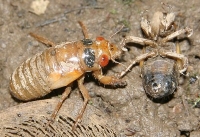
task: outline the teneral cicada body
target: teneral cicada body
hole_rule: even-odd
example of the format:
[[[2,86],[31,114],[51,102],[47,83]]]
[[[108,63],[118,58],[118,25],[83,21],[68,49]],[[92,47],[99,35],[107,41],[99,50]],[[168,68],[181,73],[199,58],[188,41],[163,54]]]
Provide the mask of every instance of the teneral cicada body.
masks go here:
[[[40,36],[31,33],[31,36],[44,43],[53,46],[42,52],[37,54],[31,58],[28,59],[19,66],[12,74],[10,84],[11,94],[15,97],[20,100],[25,100],[25,101],[34,99],[39,98],[49,93],[54,89],[62,87],[67,86],[63,95],[52,115],[53,120],[62,104],[62,103],[69,94],[71,90],[71,83],[77,80],[79,88],[83,96],[84,100],[84,104],[78,116],[74,128],[82,116],[88,101],[90,97],[87,90],[83,85],[84,77],[85,72],[92,72],[95,78],[105,85],[123,86],[127,83],[113,76],[104,76],[101,69],[109,64],[109,60],[113,60],[121,55],[121,51],[118,47],[102,37],[97,37],[94,41],[88,38],[88,35],[85,27],[82,22],[79,22],[84,31],[85,39],[75,42],[65,42],[57,45]]]

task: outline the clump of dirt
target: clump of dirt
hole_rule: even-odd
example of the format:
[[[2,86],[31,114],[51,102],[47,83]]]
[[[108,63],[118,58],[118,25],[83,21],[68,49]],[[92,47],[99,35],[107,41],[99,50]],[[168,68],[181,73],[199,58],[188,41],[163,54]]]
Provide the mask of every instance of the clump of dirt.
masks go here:
[[[86,81],[84,85],[90,91],[91,101],[93,103],[88,104],[87,108],[80,126],[86,129],[95,128],[89,124],[101,126],[100,131],[111,132],[110,136],[124,136],[128,135],[141,136],[157,136],[161,137],[170,136],[186,136],[197,137],[200,133],[200,127],[199,123],[200,119],[200,87],[199,83],[200,65],[200,43],[199,39],[200,35],[199,21],[200,17],[200,4],[198,0],[184,1],[181,0],[175,1],[168,0],[164,5],[156,0],[150,2],[146,1],[122,0],[115,1],[95,0],[54,1],[49,1],[45,10],[42,14],[38,15],[31,8],[31,0],[12,1],[8,0],[0,2],[0,32],[0,82],[0,91],[1,95],[0,100],[0,114],[3,118],[0,123],[2,133],[10,132],[6,127],[19,127],[27,121],[30,117],[34,119],[31,125],[27,125],[27,130],[31,129],[35,120],[35,128],[39,122],[46,119],[51,114],[58,99],[56,95],[61,95],[62,92],[53,92],[39,101],[35,101],[30,103],[20,102],[11,97],[9,90],[9,78],[15,68],[28,58],[41,51],[47,48],[29,36],[30,32],[43,36],[56,43],[60,43],[66,41],[75,41],[83,39],[83,34],[77,22],[80,20],[88,27],[89,37],[93,39],[97,36],[101,35],[108,39],[112,42],[119,45],[124,36],[131,36],[143,37],[140,27],[140,21],[143,16],[151,16],[157,11],[175,12],[178,29],[186,27],[191,27],[194,31],[193,35],[188,39],[183,39],[179,42],[183,54],[189,58],[189,66],[188,68],[189,76],[182,76],[179,81],[180,84],[173,96],[164,100],[156,101],[150,99],[145,93],[140,75],[140,67],[136,65],[132,69],[123,79],[127,81],[128,85],[124,88],[119,88],[105,87],[101,85],[89,74],[86,75]],[[74,89],[69,98],[64,103],[57,117],[58,122],[61,118],[66,119],[70,117],[73,121],[76,117],[82,105],[82,97],[75,85]],[[119,61],[127,66],[134,58],[142,53],[142,47],[132,44]],[[122,65],[113,63],[104,69],[108,75],[115,74],[120,72],[125,69]],[[110,38],[122,25],[125,25],[124,29],[119,33]],[[66,129],[55,125],[55,132]],[[10,136],[18,135],[16,129]],[[47,135],[51,133],[44,130]],[[48,101],[45,99],[53,97]]]

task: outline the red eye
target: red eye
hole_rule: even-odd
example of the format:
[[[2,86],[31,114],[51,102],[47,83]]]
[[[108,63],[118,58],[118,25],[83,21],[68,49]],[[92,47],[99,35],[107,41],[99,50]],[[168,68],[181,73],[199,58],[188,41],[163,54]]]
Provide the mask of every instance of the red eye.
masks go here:
[[[100,58],[99,62],[101,67],[104,67],[109,63],[109,59],[107,55],[104,54],[100,56]]]
[[[104,38],[99,36],[99,37],[96,38],[97,41],[101,41],[105,39]]]

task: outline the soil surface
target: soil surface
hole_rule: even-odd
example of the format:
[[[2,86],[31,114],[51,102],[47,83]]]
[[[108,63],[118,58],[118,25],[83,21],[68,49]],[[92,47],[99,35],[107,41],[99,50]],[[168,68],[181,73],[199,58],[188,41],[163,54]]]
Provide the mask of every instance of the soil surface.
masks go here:
[[[33,0],[20,0],[16,1],[8,0],[0,0],[0,82],[0,108],[1,112],[0,129],[2,136],[116,136],[123,137],[127,136],[164,137],[200,137],[200,85],[199,81],[200,69],[200,27],[199,23],[200,17],[200,4],[199,0],[176,0],[178,1],[167,0],[164,5],[161,0],[151,0],[151,2],[143,0],[62,0],[55,1],[38,0],[40,7],[33,9]],[[37,41],[28,34],[31,32],[43,36],[56,43],[75,41],[83,39],[83,33],[77,21],[83,21],[87,28],[91,39],[101,35],[119,46],[122,39],[126,36],[134,36],[143,37],[140,26],[140,22],[143,16],[152,16],[156,11],[169,12],[174,12],[176,16],[176,20],[178,28],[191,27],[194,31],[193,35],[188,39],[183,39],[179,40],[182,53],[189,59],[188,76],[181,76],[179,79],[179,85],[176,91],[173,95],[161,100],[153,100],[147,96],[142,85],[142,80],[140,76],[140,69],[139,65],[135,65],[132,69],[123,79],[127,81],[127,86],[123,88],[114,88],[100,84],[94,79],[90,73],[86,74],[85,86],[89,91],[91,100],[87,107],[82,120],[76,132],[71,132],[70,126],[82,106],[83,100],[76,83],[68,99],[67,98],[60,110],[55,122],[51,126],[51,130],[46,129],[43,123],[49,118],[53,110],[63,91],[63,89],[56,90],[41,99],[29,102],[21,102],[13,98],[9,92],[9,78],[12,73],[23,61],[41,51],[45,50],[47,47]],[[142,53],[142,47],[132,44],[118,61],[127,66],[134,58]],[[126,68],[122,65],[114,63],[110,63],[104,70],[106,75],[114,75],[119,73]],[[124,26],[121,32],[110,38],[123,24]],[[44,5],[41,8],[41,1]],[[94,132],[90,134],[90,129]]]

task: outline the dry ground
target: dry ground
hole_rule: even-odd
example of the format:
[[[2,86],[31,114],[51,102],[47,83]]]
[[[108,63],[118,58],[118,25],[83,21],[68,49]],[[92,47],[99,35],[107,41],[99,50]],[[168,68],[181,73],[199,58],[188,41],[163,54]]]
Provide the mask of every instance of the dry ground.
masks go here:
[[[136,136],[151,136],[164,137],[187,136],[196,137],[200,136],[200,111],[199,106],[193,107],[195,101],[200,98],[200,87],[198,78],[200,73],[200,27],[199,23],[200,19],[200,4],[199,0],[179,0],[175,1],[169,0],[165,3],[172,6],[171,11],[175,13],[178,24],[180,28],[187,26],[194,29],[194,33],[190,39],[181,41],[182,53],[189,58],[189,77],[180,77],[180,85],[172,98],[166,99],[168,101],[153,101],[147,97],[142,86],[142,81],[140,75],[140,68],[136,65],[123,79],[127,81],[128,85],[124,88],[119,88],[115,89],[103,86],[93,79],[91,75],[87,74],[85,85],[89,91],[92,98],[90,104],[88,105],[82,122],[76,133],[72,133],[70,129],[70,122],[74,121],[66,118],[70,117],[75,118],[82,104],[82,98],[76,86],[70,96],[65,102],[59,113],[57,120],[49,130],[44,129],[43,125],[51,113],[62,92],[56,91],[44,98],[30,103],[24,103],[13,99],[9,93],[9,78],[14,69],[29,57],[45,49],[46,47],[32,38],[28,34],[31,32],[41,35],[57,43],[68,41],[74,41],[83,39],[83,34],[77,21],[82,20],[88,28],[89,36],[93,39],[97,36],[101,35],[109,39],[110,36],[123,25],[127,28],[110,39],[113,43],[119,44],[124,36],[132,35],[142,37],[140,26],[141,17],[144,15],[151,15],[158,10],[162,11],[166,11],[166,6],[161,5],[161,0],[151,0],[151,2],[143,0],[112,0],[108,1],[104,0],[66,0],[50,1],[44,14],[38,15],[34,13],[31,7],[31,0],[0,0],[0,82],[0,107],[1,113],[0,128],[2,136],[68,136],[89,136],[89,131],[94,132],[93,136],[109,136],[119,136],[123,137],[132,133]],[[133,59],[143,51],[134,45],[129,47],[130,51],[125,53],[120,61],[127,66],[132,58]],[[114,74],[122,71],[124,67],[113,63],[106,68],[107,74]],[[102,127],[94,126],[101,125]]]

